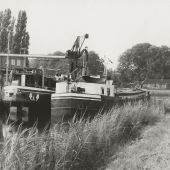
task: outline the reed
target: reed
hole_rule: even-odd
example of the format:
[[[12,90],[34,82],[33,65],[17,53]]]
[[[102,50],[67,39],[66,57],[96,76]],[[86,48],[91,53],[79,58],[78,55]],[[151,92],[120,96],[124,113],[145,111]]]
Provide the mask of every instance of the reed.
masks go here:
[[[4,144],[0,156],[0,163],[1,169],[11,170],[20,169],[49,169],[51,170],[56,169],[60,170],[61,169],[98,169],[104,167],[108,162],[108,158],[116,153],[122,145],[140,136],[141,130],[146,126],[155,124],[161,117],[160,112],[161,112],[160,108],[146,104],[139,103],[131,106],[130,104],[120,108],[111,110],[107,113],[102,115],[98,114],[92,121],[80,119],[81,120],[60,124],[56,124],[48,133],[46,132],[39,134],[35,128],[25,130],[21,132],[20,130],[16,133],[4,139]]]

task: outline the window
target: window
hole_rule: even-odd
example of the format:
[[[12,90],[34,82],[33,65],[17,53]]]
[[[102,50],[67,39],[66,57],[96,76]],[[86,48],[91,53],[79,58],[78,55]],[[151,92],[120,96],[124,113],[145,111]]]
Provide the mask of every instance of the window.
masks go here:
[[[17,66],[21,66],[21,60],[19,59],[17,59]]]
[[[11,59],[11,65],[13,65],[14,67],[15,63],[15,59]]]

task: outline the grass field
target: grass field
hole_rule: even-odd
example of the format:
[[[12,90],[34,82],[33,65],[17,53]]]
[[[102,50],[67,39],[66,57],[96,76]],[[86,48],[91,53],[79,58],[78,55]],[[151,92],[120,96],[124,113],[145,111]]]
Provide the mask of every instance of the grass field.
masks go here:
[[[118,164],[114,164],[112,159],[121,149],[124,145],[139,138],[144,127],[151,126],[162,119],[161,110],[159,107],[154,106],[150,106],[147,104],[138,103],[134,105],[127,105],[118,109],[114,109],[103,115],[98,115],[91,121],[80,120],[76,122],[70,122],[66,125],[65,123],[61,124],[57,124],[47,133],[38,134],[35,128],[34,128],[20,132],[18,129],[18,133],[6,138],[2,147],[1,146],[0,163],[1,169],[11,170],[26,169],[50,169],[48,170],[59,169],[81,170],[90,169],[105,169],[108,165],[118,167]]]

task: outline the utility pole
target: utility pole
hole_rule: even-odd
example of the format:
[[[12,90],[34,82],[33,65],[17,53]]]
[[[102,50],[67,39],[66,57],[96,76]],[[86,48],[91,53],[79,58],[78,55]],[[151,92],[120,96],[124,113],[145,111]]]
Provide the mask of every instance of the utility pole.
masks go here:
[[[22,48],[22,44],[20,50],[20,54],[26,54],[26,48]],[[23,67],[27,67],[26,64],[26,58],[23,58],[23,63],[24,63]]]
[[[42,88],[46,87],[44,85],[45,75],[44,62],[42,67],[41,65],[40,68],[42,71]]]
[[[9,65],[9,61],[10,47],[10,30],[8,33],[8,48],[7,46],[8,50],[7,48],[8,52],[8,53],[6,61],[6,80],[5,84],[8,85],[8,77]]]
[[[45,73],[44,65],[43,63],[42,72],[42,88],[44,88]]]
[[[106,77],[107,80],[107,71],[108,61],[106,61],[107,59],[104,55],[104,74]]]

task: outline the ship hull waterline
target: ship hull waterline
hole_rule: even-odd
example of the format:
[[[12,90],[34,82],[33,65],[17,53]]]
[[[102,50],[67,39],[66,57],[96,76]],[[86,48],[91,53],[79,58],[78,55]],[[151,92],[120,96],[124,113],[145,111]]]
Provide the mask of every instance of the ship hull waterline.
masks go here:
[[[70,120],[74,117],[78,119],[81,118],[93,118],[96,114],[101,113],[101,114],[105,113],[109,111],[114,107],[118,107],[128,102],[132,103],[133,102],[144,100],[146,99],[144,95],[144,93],[138,97],[132,98],[128,98],[123,99],[120,97],[105,96],[99,95],[80,94],[76,93],[60,93],[58,94],[54,94],[52,95],[51,112],[51,120],[52,124],[63,122]]]

